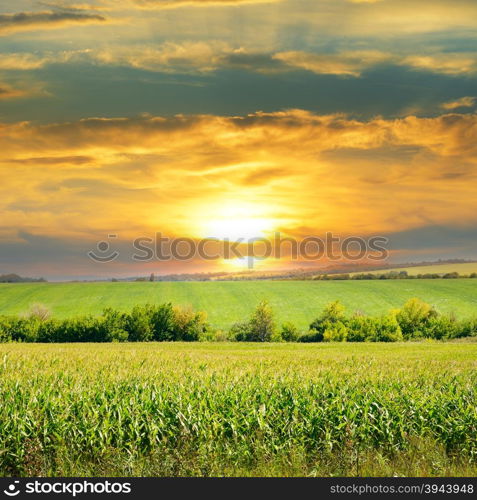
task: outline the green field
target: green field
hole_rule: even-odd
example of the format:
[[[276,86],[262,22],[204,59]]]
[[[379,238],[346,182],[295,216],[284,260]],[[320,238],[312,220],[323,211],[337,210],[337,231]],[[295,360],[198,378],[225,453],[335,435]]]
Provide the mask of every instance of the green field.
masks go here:
[[[329,345],[200,343],[43,345],[39,344],[0,344],[0,451],[0,475],[113,476],[147,475],[162,476],[257,475],[338,475],[475,476],[477,472],[477,415],[475,403],[477,383],[477,343],[333,344]]]
[[[373,271],[366,271],[366,273],[381,274],[396,271],[394,272],[406,271],[409,275],[428,274],[428,273],[433,274],[433,273],[442,274],[457,272],[461,275],[468,275],[473,273],[477,273],[477,262],[470,262],[472,263],[441,264],[417,266],[395,268]],[[359,274],[361,273],[350,273],[352,275]]]
[[[304,330],[328,302],[340,299],[350,313],[358,310],[368,314],[379,314],[401,306],[410,298],[417,297],[433,305],[442,313],[454,312],[460,317],[469,317],[477,314],[477,279],[461,279],[456,280],[320,281],[272,281],[211,282],[57,283],[27,284],[0,284],[0,314],[16,314],[26,312],[33,303],[40,303],[49,307],[55,317],[65,317],[86,314],[99,314],[105,306],[127,310],[138,304],[171,302],[175,305],[189,306],[206,312],[213,327],[224,329],[247,317],[260,300],[267,299],[274,309],[279,321],[291,321]]]

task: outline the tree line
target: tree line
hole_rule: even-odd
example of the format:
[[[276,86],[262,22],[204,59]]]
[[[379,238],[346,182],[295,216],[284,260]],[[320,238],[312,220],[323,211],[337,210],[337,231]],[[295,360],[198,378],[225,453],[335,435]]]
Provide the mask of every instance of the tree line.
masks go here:
[[[350,274],[346,273],[336,274],[323,274],[314,276],[312,280],[319,280],[323,281],[332,280],[381,280],[404,279],[457,279],[462,278],[467,279],[472,278],[477,278],[477,273],[474,272],[469,274],[461,274],[457,272],[439,273],[421,273],[414,275],[409,275],[408,272],[403,270],[404,271],[392,271],[384,273],[362,273]]]
[[[419,299],[413,297],[401,308],[380,316],[369,316],[358,312],[348,315],[340,301],[331,302],[311,323],[306,332],[300,331],[291,321],[278,326],[272,307],[265,301],[260,302],[247,320],[235,324],[227,331],[214,329],[207,321],[205,313],[177,307],[170,304],[136,306],[126,313],[107,307],[100,316],[86,316],[64,319],[52,318],[48,309],[40,305],[33,306],[27,314],[20,316],[0,316],[0,342],[38,342],[42,343],[87,342],[212,341],[280,342],[392,342],[425,339],[443,340],[477,336],[477,318],[459,319],[453,314],[440,314],[435,308]]]

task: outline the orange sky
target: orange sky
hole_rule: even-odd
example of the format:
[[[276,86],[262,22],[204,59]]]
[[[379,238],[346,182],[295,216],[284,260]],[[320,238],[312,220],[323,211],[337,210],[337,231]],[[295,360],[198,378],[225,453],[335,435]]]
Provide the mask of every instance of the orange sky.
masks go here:
[[[0,57],[0,270],[57,276],[107,275],[110,271],[88,262],[85,250],[110,234],[118,234],[123,242],[159,231],[170,236],[207,237],[263,236],[277,231],[299,238],[331,231],[340,235],[396,237],[392,252],[399,261],[475,256],[477,145],[476,85],[477,54],[474,50],[477,24],[476,2],[460,1],[411,2],[406,0],[348,1],[190,1],[135,0],[78,5],[70,2],[45,5],[24,0],[9,3],[0,17],[1,52]],[[114,273],[135,274],[132,262],[115,262]]]

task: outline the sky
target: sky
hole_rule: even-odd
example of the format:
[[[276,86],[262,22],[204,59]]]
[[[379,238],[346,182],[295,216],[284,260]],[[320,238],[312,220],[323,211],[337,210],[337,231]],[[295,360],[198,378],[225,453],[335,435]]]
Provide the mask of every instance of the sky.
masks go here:
[[[171,238],[230,238],[268,237],[276,233],[301,240],[330,232],[341,237],[387,237],[390,263],[456,258],[477,259],[477,214],[475,201],[477,169],[477,4],[474,0],[123,0],[59,1],[3,0],[0,13],[0,272],[60,279],[241,269],[242,260],[133,260],[133,240],[152,237],[159,232]],[[328,264],[284,257],[268,263],[277,268]],[[91,251],[101,256],[119,253],[111,262],[97,262],[87,254]]]

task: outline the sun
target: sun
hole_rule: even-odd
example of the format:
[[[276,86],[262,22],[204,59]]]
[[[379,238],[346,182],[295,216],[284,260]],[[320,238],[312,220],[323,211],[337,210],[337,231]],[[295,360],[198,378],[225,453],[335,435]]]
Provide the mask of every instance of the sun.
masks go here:
[[[264,238],[274,230],[275,222],[272,218],[267,217],[263,208],[243,203],[230,204],[216,208],[208,219],[202,222],[202,236],[206,238],[214,238],[222,240],[235,241],[248,241],[257,238]]]
[[[232,241],[249,240],[256,238],[264,238],[267,232],[271,231],[272,227],[271,223],[266,219],[246,217],[223,217],[223,218],[211,220],[208,224],[208,228],[206,237],[215,238]]]

